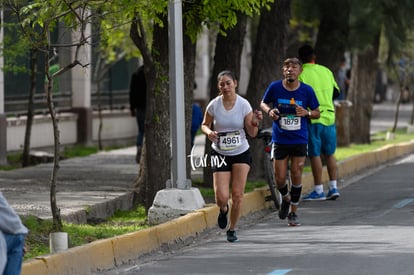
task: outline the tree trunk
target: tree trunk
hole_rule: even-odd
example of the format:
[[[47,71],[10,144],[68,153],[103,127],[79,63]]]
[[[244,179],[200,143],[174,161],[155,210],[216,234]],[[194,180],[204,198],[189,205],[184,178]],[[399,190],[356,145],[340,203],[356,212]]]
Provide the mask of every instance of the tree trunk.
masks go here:
[[[148,172],[147,169],[147,163],[146,142],[145,137],[144,137],[141,154],[140,162],[137,179],[136,178],[134,189],[135,187],[135,194],[134,203],[145,205],[147,190],[147,183],[146,185]]]
[[[130,37],[141,52],[144,60],[144,66],[147,88],[147,96],[145,130],[145,135],[140,164],[139,174],[135,183],[136,203],[142,203],[147,211],[151,206],[157,192],[166,187],[167,180],[170,179],[171,169],[170,124],[170,119],[169,112],[165,112],[170,108],[169,103],[170,99],[168,78],[169,74],[168,29],[168,22],[166,16],[164,19],[164,27],[162,28],[157,25],[154,27],[152,53],[146,45],[145,32],[143,28],[139,17],[131,24]],[[183,45],[185,50],[184,57],[184,68],[185,110],[186,128],[190,134],[192,110],[191,106],[193,98],[195,58],[195,45],[188,36],[183,35]],[[190,153],[190,135],[186,135],[186,151]],[[188,165],[186,173],[190,176],[191,171]]]
[[[147,43],[145,31],[139,17],[132,22],[130,33],[131,38],[135,44],[140,50],[144,60],[144,69],[147,87],[145,130],[144,150],[152,153],[143,155],[140,162],[141,170],[135,186],[137,194],[137,198],[143,198],[143,201],[138,201],[148,210],[151,206],[155,196],[158,191],[166,187],[166,183],[170,176],[171,169],[170,165],[171,159],[170,136],[170,123],[169,112],[164,111],[169,109],[169,85],[168,81],[169,69],[168,36],[168,21],[166,16],[163,20],[164,27],[154,25],[152,50],[150,51],[146,44]]]
[[[253,108],[259,109],[259,105],[265,91],[270,82],[282,78],[282,63],[286,56],[288,31],[289,27],[289,21],[291,17],[290,10],[291,1],[287,0],[282,0],[273,2],[271,10],[263,9],[261,15],[255,45],[255,51],[253,54],[253,62],[246,96]],[[263,159],[263,143],[259,140],[255,139],[250,141],[252,153],[253,161],[250,174],[250,178],[261,178],[264,176]],[[265,115],[262,124],[262,128],[271,127],[271,120]]]
[[[45,72],[46,72],[48,82],[46,95],[47,99],[47,103],[49,111],[51,118],[53,128],[54,144],[54,158],[52,171],[50,181],[50,199],[54,232],[58,232],[62,231],[63,227],[60,210],[57,206],[56,194],[57,178],[59,167],[60,152],[59,148],[60,144],[58,124],[56,116],[56,113],[53,101],[53,93],[52,89],[53,83],[53,78],[49,74],[49,56],[46,52]]]
[[[240,76],[241,64],[241,56],[243,48],[245,33],[246,35],[247,17],[243,14],[238,14],[237,23],[234,28],[227,30],[227,36],[225,36],[218,34],[216,40],[214,62],[210,83],[210,100],[218,95],[217,84],[217,76],[220,71],[225,70],[231,70],[238,76]],[[211,167],[205,167],[203,170],[203,180],[205,186],[212,186],[212,176]],[[211,150],[211,143],[206,136],[205,139],[205,151],[207,155]]]
[[[349,1],[336,1],[334,6],[331,1],[319,1],[321,6],[319,10],[322,14],[320,21],[317,38],[315,46],[315,50],[317,57],[317,63],[324,65],[331,69],[334,73],[338,70],[340,58],[343,57],[348,43],[349,25],[350,5]]]
[[[169,73],[168,30],[168,20],[164,17],[164,27],[155,26],[153,36],[152,56],[154,61],[154,65],[149,73],[145,67],[147,83],[147,102],[145,126],[146,144],[146,148],[147,152],[152,152],[146,157],[148,174],[147,183],[146,206],[147,210],[151,206],[155,196],[158,191],[165,188],[167,180],[170,179],[171,163],[170,132],[170,114],[164,110],[169,110],[169,102],[170,98],[168,77]]]
[[[37,63],[37,56],[38,52],[35,48],[30,51],[30,73],[31,79],[29,95],[26,126],[24,142],[24,146],[22,158],[22,167],[26,167],[30,165],[30,149],[31,131],[33,122],[34,112],[34,96],[36,88]]]
[[[356,52],[352,54],[352,61],[351,80],[349,92],[349,97],[352,103],[352,107],[350,109],[350,124],[352,125],[351,129],[350,138],[351,142],[361,144],[370,143],[370,123],[372,112],[374,92],[375,92],[375,79],[378,65],[376,61],[378,53],[378,42],[375,45],[364,51],[360,52]]]
[[[404,65],[404,70],[402,76],[399,72],[397,68],[396,64],[391,64],[392,68],[396,76],[398,84],[399,90],[399,95],[396,104],[396,109],[394,115],[394,121],[393,126],[391,130],[392,133],[395,133],[397,128],[400,106],[402,102],[403,96],[404,98],[405,87],[408,87],[409,79],[409,70],[406,65],[405,67]],[[410,98],[411,100],[411,95]]]
[[[102,112],[101,99],[101,83],[100,79],[98,79],[97,84],[97,91],[98,109],[99,124],[98,129],[98,150],[102,150],[103,149],[102,138],[103,120]]]

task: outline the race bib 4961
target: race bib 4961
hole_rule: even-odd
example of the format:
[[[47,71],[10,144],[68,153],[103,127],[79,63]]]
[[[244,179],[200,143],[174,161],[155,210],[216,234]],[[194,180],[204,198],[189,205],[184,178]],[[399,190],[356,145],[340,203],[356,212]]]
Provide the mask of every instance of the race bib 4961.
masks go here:
[[[240,146],[241,146],[242,142],[241,141],[241,136],[239,131],[233,131],[235,132],[231,132],[219,133],[219,138],[218,145],[221,150],[232,150]]]

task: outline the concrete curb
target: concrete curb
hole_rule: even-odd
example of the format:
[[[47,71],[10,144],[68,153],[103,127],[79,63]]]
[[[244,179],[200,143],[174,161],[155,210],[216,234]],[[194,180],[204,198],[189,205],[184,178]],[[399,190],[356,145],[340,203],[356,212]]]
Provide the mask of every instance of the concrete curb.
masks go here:
[[[72,212],[69,214],[63,214],[62,218],[65,222],[77,224],[86,224],[90,219],[94,219],[98,220],[101,219],[105,219],[115,213],[115,210],[128,210],[133,207],[134,193],[132,190],[119,196],[113,199],[91,205],[84,209]]]
[[[195,236],[206,230],[216,226],[218,210],[217,206],[213,205],[195,211],[181,217],[147,229],[111,238],[93,242],[83,246],[71,248],[66,251],[39,257],[23,262],[22,275],[45,274],[89,274],[114,267],[156,250],[163,245],[176,243]],[[374,151],[361,154],[338,163],[339,179],[351,176],[365,169],[371,168],[414,152],[414,141],[394,145],[386,146]],[[264,198],[269,191],[264,187],[245,194],[242,212],[242,216],[271,207],[270,202],[266,202]],[[303,193],[309,192],[313,187],[313,180],[311,172],[303,175]],[[328,174],[325,166],[323,176],[324,181],[328,182]]]

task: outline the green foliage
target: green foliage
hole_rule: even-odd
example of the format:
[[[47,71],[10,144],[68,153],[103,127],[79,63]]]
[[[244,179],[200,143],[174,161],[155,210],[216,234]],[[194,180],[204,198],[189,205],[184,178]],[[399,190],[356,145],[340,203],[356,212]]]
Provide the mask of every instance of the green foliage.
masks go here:
[[[351,44],[358,49],[362,49],[372,44],[373,40],[378,36],[382,28],[384,29],[384,35],[388,41],[391,52],[395,53],[399,51],[406,41],[408,31],[410,31],[414,18],[412,15],[412,11],[414,7],[414,2],[409,0],[398,1],[384,0],[373,0],[361,2],[362,1],[352,0],[351,3],[352,11],[351,9],[350,28],[351,26],[350,38]]]
[[[83,245],[99,239],[104,239],[140,230],[147,228],[145,208],[141,206],[137,206],[136,208],[129,211],[117,211],[114,216],[101,223],[95,224],[84,224],[80,225],[64,223],[64,231],[68,233],[69,237],[69,247],[73,247]],[[29,259],[41,255],[49,254],[49,246],[48,239],[53,227],[52,221],[40,219],[36,217],[30,216],[28,217],[21,217],[23,222],[29,230],[29,234],[26,238],[26,242],[27,252],[24,259]]]
[[[389,140],[386,139],[386,132],[382,132],[378,133],[371,137],[371,144],[352,144],[348,147],[341,147],[337,148],[335,155],[338,161],[343,160],[355,155],[375,150],[387,145],[397,144],[403,142],[414,141],[414,134],[406,134],[406,128],[401,128],[396,131],[395,135],[395,139]]]
[[[66,147],[63,152],[62,155],[62,156],[66,158],[81,157],[87,156],[98,152],[98,148],[95,146],[87,146],[75,145],[77,146],[70,147]]]
[[[290,24],[291,30],[297,30],[298,36],[298,41],[302,43],[307,43],[314,44],[314,39],[316,36],[320,22],[320,18],[322,17],[322,13],[321,9],[324,9],[323,0],[318,0],[314,1],[300,0],[294,0],[291,6],[292,18]]]
[[[137,57],[140,55],[138,50],[133,43],[129,36],[129,31],[131,23],[135,15],[135,10],[143,10],[147,9],[147,3],[143,1],[118,1],[116,6],[112,1],[105,1],[96,4],[92,3],[91,8],[95,17],[94,22],[95,29],[97,30],[94,39],[99,40],[99,51],[105,62],[109,64],[118,61],[119,57],[124,54],[126,58]],[[150,24],[145,26],[150,29]],[[146,14],[142,16],[146,19]],[[151,22],[149,20],[145,22]]]
[[[7,156],[7,160],[8,164],[3,166],[0,166],[0,170],[8,171],[11,170],[22,167],[21,166],[21,161],[22,155],[21,153],[18,153],[14,154],[8,154]]]
[[[1,43],[0,48],[0,54],[5,57],[4,60],[4,65],[2,69],[4,72],[19,73],[29,73],[28,69],[23,65],[18,64],[26,64],[27,54],[29,50],[29,45],[26,40],[20,38],[21,30],[18,25],[14,22],[5,22],[3,25],[4,33],[8,34],[3,37],[2,45]]]
[[[351,10],[351,14],[348,22],[350,27],[349,42],[350,49],[364,49],[371,46],[378,37],[382,29],[390,47],[390,51],[394,53],[398,52],[406,42],[407,35],[407,31],[410,31],[414,20],[412,13],[414,6],[414,2],[409,0],[398,1],[388,0],[369,0],[365,1],[351,0],[345,0],[350,2]],[[303,27],[305,21],[317,28],[319,19],[324,15],[329,14],[332,1],[320,0],[311,1],[303,0],[294,0],[292,3],[292,13],[294,18],[293,25],[300,23]],[[300,41],[311,39],[311,34],[305,32],[301,34]],[[341,14],[331,14],[336,17],[341,16]]]
[[[22,217],[22,221],[29,230],[29,232],[26,238],[26,247],[27,251],[24,258],[29,259],[40,255],[44,255],[49,253],[49,242],[48,244],[49,234],[52,232],[53,224],[51,220],[43,220],[33,216],[29,216],[27,217]]]
[[[237,23],[237,14],[242,13],[251,17],[256,14],[260,14],[262,8],[270,9],[270,4],[274,2],[274,0],[233,0],[225,1],[206,0],[202,1],[197,1],[185,3],[188,6],[184,15],[187,33],[186,34],[194,40],[201,31],[203,26],[214,29],[218,29],[224,34],[227,29],[234,27]]]
[[[96,146],[88,146],[77,145],[73,146],[69,146],[65,147],[61,155],[62,159],[63,158],[84,157],[98,152],[98,147]],[[21,163],[22,153],[12,153],[14,154],[9,154],[7,155],[7,159],[8,165],[2,166],[0,166],[0,170],[11,170],[21,168]],[[105,151],[117,149],[120,147],[109,147],[104,149],[107,150]]]
[[[404,46],[408,36],[412,31],[412,25],[414,22],[414,18],[412,15],[412,11],[414,8],[414,2],[409,0],[395,1],[385,0],[383,1],[384,11],[384,25],[385,35],[388,40],[391,52],[395,53],[400,51]]]

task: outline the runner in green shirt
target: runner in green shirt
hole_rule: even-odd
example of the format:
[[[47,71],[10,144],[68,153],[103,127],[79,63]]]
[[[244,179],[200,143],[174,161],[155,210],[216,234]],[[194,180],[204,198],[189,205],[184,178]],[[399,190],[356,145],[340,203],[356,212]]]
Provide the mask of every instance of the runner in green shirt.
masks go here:
[[[339,95],[339,88],[335,80],[333,73],[327,68],[319,64],[315,64],[316,56],[312,47],[308,45],[304,45],[298,50],[299,57],[303,63],[303,70],[299,77],[299,80],[311,86],[315,92],[320,105],[320,119],[311,119],[311,124],[309,128],[309,135],[308,154],[310,158],[315,187],[311,193],[301,198],[304,200],[322,200],[329,199],[334,200],[340,195],[337,186],[337,173],[336,160],[334,154],[336,150],[336,140],[335,109],[333,99]],[[327,197],[323,191],[322,174],[322,164],[321,155],[324,155],[329,175],[329,191]]]

